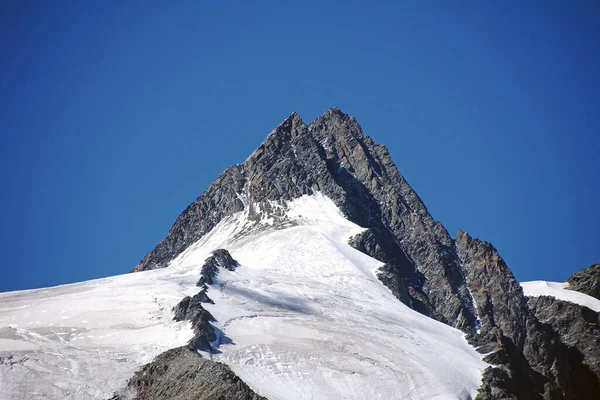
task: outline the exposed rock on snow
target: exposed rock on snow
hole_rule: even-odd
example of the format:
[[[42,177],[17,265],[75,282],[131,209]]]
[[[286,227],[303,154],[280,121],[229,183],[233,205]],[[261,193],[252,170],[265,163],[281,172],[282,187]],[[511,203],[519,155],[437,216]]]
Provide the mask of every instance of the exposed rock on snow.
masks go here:
[[[224,399],[231,400],[267,400],[263,397],[258,395],[247,386],[227,365],[203,359],[196,351],[191,350],[187,347],[179,347],[167,351],[163,353],[150,363],[146,365],[129,380],[127,388],[110,400],[153,400],[176,399],[185,400],[189,399],[204,400]]]
[[[475,396],[483,370],[487,365],[465,339],[462,332],[415,312],[403,304],[377,279],[376,274],[382,263],[347,245],[348,239],[363,231],[361,227],[347,220],[331,200],[319,192],[311,196],[303,196],[285,204],[288,228],[249,229],[248,214],[241,212],[225,219],[173,261],[168,268],[71,285],[75,297],[61,297],[65,287],[46,289],[44,295],[24,296],[19,292],[0,295],[4,307],[0,312],[0,349],[10,343],[12,351],[31,356],[29,368],[46,372],[47,382],[37,378],[27,381],[30,371],[0,368],[3,390],[0,397],[10,399],[40,398],[43,392],[55,398],[81,398],[94,391],[96,397],[107,398],[122,389],[135,371],[165,349],[150,350],[137,346],[144,338],[133,333],[131,343],[124,339],[132,327],[108,324],[106,335],[97,338],[89,352],[80,353],[68,339],[55,348],[46,344],[55,337],[51,332],[38,330],[40,350],[27,351],[34,341],[26,336],[13,341],[3,329],[8,320],[24,326],[31,320],[40,319],[40,300],[48,304],[53,315],[45,323],[56,321],[56,310],[73,301],[90,286],[96,287],[83,308],[89,311],[85,318],[99,324],[112,318],[121,318],[121,310],[154,308],[153,296],[162,299],[168,294],[170,300],[162,302],[166,315],[158,321],[159,326],[180,323],[187,333],[170,347],[184,346],[192,334],[189,323],[173,322],[170,311],[185,294],[191,297],[175,309],[178,319],[185,318],[209,320],[212,315],[215,340],[210,344],[220,351],[212,354],[213,360],[225,363],[254,391],[270,399],[383,399],[466,398]],[[190,295],[195,291],[198,268],[215,248],[228,248],[241,265],[233,271],[221,268],[208,292],[215,304],[202,303]],[[104,369],[79,368],[97,362],[90,356],[91,350],[102,355],[117,353],[125,358],[117,372],[113,365],[116,361],[106,362]],[[196,380],[198,375],[165,375],[158,387],[189,387],[187,379]],[[53,365],[59,357],[48,354],[54,348],[74,366],[68,371]],[[172,335],[172,330],[146,340],[159,342]],[[100,288],[108,293],[106,297],[98,296]],[[21,312],[26,305],[30,315]],[[80,328],[80,320],[71,326]],[[140,291],[153,294],[145,297]]]
[[[214,328],[210,322],[215,319],[209,312],[204,309],[201,303],[207,303],[214,304],[214,302],[207,294],[208,287],[205,284],[212,285],[219,272],[219,268],[223,268],[230,271],[234,271],[240,264],[234,260],[228,251],[224,249],[218,249],[213,251],[211,256],[206,259],[201,271],[201,277],[196,286],[202,286],[201,291],[192,297],[187,296],[176,306],[173,308],[175,321],[182,321],[187,320],[191,322],[194,330],[194,337],[190,340],[189,345],[194,349],[214,352],[215,350],[210,343],[218,340]]]
[[[196,286],[202,286],[205,284],[212,285],[214,279],[217,275],[220,267],[232,271],[234,271],[239,265],[238,261],[234,260],[228,251],[224,249],[216,249],[210,257],[206,259],[201,271],[201,277]]]
[[[192,348],[207,351],[214,351],[210,343],[216,340],[217,337],[210,322],[215,319],[201,304],[203,296],[199,293],[192,297],[187,296],[173,308],[175,321],[191,321],[194,332],[194,337],[188,342]]]

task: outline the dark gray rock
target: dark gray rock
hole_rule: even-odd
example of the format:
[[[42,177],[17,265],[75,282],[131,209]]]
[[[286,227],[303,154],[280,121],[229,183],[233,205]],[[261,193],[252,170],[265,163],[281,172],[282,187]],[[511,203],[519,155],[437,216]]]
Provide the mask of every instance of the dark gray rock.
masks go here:
[[[189,246],[211,230],[222,218],[243,210],[243,203],[237,198],[236,193],[241,193],[245,182],[239,165],[235,165],[229,168],[208,187],[205,192],[181,213],[165,238],[134,268],[133,272],[166,267],[168,263]]]
[[[485,371],[478,399],[513,398],[541,398],[540,387],[536,384],[539,378],[522,354],[526,339],[529,310],[521,288],[514,276],[492,245],[470,237],[467,233],[459,231],[455,243],[457,253],[461,261],[466,284],[476,305],[478,333],[469,335],[470,342],[483,353],[493,352],[486,357],[485,361],[496,366]]]
[[[111,400],[124,400],[128,399],[145,400],[159,400],[168,399],[187,400],[191,399],[202,400],[266,400],[265,398],[257,394],[234,373],[227,365],[202,358],[197,352],[185,347],[179,347],[167,351],[159,355],[150,363],[144,366],[129,380],[127,388],[121,393],[114,396]]]
[[[577,272],[567,279],[568,284],[567,289],[575,290],[593,297],[600,300],[600,264],[594,264],[591,266],[583,269]]]
[[[546,296],[540,296],[538,297],[528,297],[528,303],[529,307],[534,313],[537,319],[543,324],[551,327],[565,345],[569,347],[577,349],[583,357],[583,363],[598,377],[600,377],[600,314],[586,307]],[[584,383],[584,379],[577,379],[582,383]]]
[[[579,306],[555,301],[551,298],[525,298],[521,288],[510,270],[491,244],[472,238],[460,230],[455,241],[458,254],[463,263],[463,269],[467,285],[477,305],[476,309],[479,322],[480,334],[469,336],[471,343],[485,353],[492,351],[484,360],[495,366],[485,371],[478,399],[495,399],[499,398],[590,399],[595,398],[599,390],[598,371],[591,368],[587,363],[598,362],[597,354],[589,349],[595,344],[591,339],[597,331],[597,317],[578,310]],[[587,339],[586,346],[580,343]]]
[[[228,251],[224,249],[218,249],[212,252],[214,253],[205,260],[204,264],[201,271],[201,276],[196,286],[212,285],[217,275],[220,268],[224,268],[233,272],[239,265],[238,261],[234,260]]]
[[[214,342],[217,338],[214,328],[209,322],[215,319],[208,311],[203,308],[202,304],[203,296],[199,293],[192,297],[188,296],[183,299],[173,308],[175,321],[182,321],[186,320],[191,322],[194,333],[194,337],[190,340],[189,344],[192,348],[212,352],[216,350],[211,346],[210,342]]]
[[[214,302],[207,294],[207,288],[203,288],[197,295],[201,303],[205,303],[214,304]]]
[[[495,326],[521,350],[525,343],[528,308],[522,289],[512,273],[495,249],[490,243],[471,238],[467,233],[459,231],[456,240],[457,253],[461,260],[467,286],[477,307],[476,312],[479,322],[479,327],[482,335],[492,335],[487,340],[492,339]]]

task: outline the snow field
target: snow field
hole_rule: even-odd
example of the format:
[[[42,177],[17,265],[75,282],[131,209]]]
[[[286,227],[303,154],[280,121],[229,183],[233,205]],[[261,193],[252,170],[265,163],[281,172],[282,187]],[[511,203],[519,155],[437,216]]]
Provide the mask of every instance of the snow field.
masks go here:
[[[197,248],[174,261],[178,268],[201,263],[207,253],[200,251],[200,247],[216,247],[219,242],[242,264],[235,272],[222,270],[207,293],[216,303],[204,305],[218,321],[213,324],[224,333],[219,348],[222,353],[212,358],[227,364],[254,389],[270,399],[393,399],[467,398],[475,396],[482,370],[487,367],[477,352],[467,344],[462,332],[416,313],[397,300],[376,278],[375,272],[381,263],[347,246],[349,237],[363,231],[360,227],[347,221],[327,197],[318,194],[293,200],[287,215],[298,225],[282,230],[262,232],[229,242],[227,238],[236,236],[235,231],[241,224],[225,222],[199,242]]]
[[[349,237],[363,229],[346,220],[330,199],[318,193],[288,203],[286,228],[277,230],[268,216],[256,224],[248,220],[248,211],[226,218],[210,232],[175,259],[168,268],[43,289],[0,294],[0,399],[69,398],[107,398],[124,386],[136,369],[167,349],[185,344],[192,336],[190,324],[173,322],[171,309],[185,296],[197,293],[196,282],[205,259],[217,248],[226,248],[241,265],[234,271],[222,270],[207,293],[216,303],[204,305],[214,316],[219,338],[215,344],[221,352],[211,357],[229,365],[250,387],[270,399],[466,399],[475,396],[485,364],[459,331],[415,312],[398,301],[376,278],[375,272],[381,263],[351,248],[347,243]]]

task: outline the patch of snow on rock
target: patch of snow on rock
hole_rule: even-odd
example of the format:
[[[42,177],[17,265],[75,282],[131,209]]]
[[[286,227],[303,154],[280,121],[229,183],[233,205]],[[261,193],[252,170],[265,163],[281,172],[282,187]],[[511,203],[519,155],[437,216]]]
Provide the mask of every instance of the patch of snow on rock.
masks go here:
[[[523,289],[525,296],[550,296],[560,300],[566,301],[578,304],[589,308],[596,312],[600,312],[600,300],[586,294],[576,291],[567,289],[569,283],[565,283],[542,281],[521,282],[520,284]]]

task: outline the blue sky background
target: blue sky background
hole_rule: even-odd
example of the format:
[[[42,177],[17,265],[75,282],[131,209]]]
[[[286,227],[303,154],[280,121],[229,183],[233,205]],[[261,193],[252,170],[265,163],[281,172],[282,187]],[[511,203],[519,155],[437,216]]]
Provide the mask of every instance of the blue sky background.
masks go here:
[[[520,280],[564,280],[573,272],[600,260],[600,155],[600,3],[596,1],[489,1],[313,2],[142,1],[50,2],[40,1],[4,1],[0,6],[0,220],[0,291],[48,286],[127,272],[165,236],[178,214],[228,166],[243,161],[278,123],[295,110],[307,123],[333,105],[356,117],[367,134],[388,147],[398,167],[425,202],[434,217],[443,222],[453,237],[459,228],[494,244]]]

